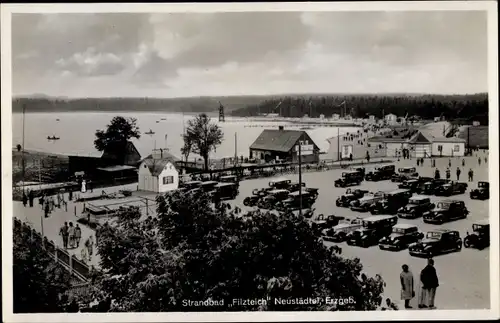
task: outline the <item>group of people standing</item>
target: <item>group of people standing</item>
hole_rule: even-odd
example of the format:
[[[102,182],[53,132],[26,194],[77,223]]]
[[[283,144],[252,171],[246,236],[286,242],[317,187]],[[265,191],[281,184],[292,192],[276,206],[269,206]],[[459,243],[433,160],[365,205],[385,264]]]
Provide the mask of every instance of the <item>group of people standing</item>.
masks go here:
[[[44,193],[43,192],[39,199],[39,203],[43,211],[46,218],[53,212],[56,207],[60,208],[64,206],[66,211],[68,206],[64,196],[64,192],[60,191],[54,196],[49,196]],[[28,193],[24,192],[23,193],[22,201],[25,208],[29,204],[29,207],[33,207],[34,203],[35,195],[33,191],[29,189]],[[72,193],[70,190],[70,195],[69,199],[72,200]]]
[[[435,309],[435,298],[437,287],[439,287],[439,281],[436,270],[434,266],[434,259],[428,259],[427,266],[420,272],[420,288],[418,298],[418,308],[422,309],[426,308]],[[411,309],[410,302],[416,295],[413,273],[409,270],[409,266],[405,264],[402,267],[402,271],[400,275],[401,291],[401,299],[404,300],[406,309]]]
[[[63,247],[66,249],[71,248],[69,249],[78,248],[80,243],[82,234],[81,229],[77,223],[74,227],[72,222],[69,222],[69,226],[67,221],[60,229],[59,233],[62,237],[63,243]]]

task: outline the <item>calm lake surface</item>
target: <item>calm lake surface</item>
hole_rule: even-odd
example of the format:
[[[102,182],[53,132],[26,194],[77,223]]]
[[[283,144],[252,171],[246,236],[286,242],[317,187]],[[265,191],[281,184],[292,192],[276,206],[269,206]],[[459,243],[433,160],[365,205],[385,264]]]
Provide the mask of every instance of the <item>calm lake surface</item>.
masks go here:
[[[100,113],[59,112],[55,113],[25,113],[25,149],[30,150],[35,150],[59,154],[72,154],[84,156],[99,155],[93,145],[96,130],[105,128],[112,118],[119,115],[125,117],[135,117],[141,132],[141,138],[133,141],[142,157],[146,157],[155,148],[168,148],[171,153],[179,157],[183,141],[181,136],[189,119],[194,118],[194,115],[150,113]],[[212,118],[213,122],[219,124],[224,134],[224,139],[221,145],[212,153],[211,158],[233,157],[235,153],[235,133],[236,135],[238,156],[249,156],[249,147],[264,129],[277,129],[279,125],[284,125],[286,129],[299,129],[303,127],[289,122],[257,122],[248,120],[226,117],[226,122],[219,122],[217,118]],[[322,151],[328,151],[328,143],[326,139],[349,132],[355,132],[359,128],[343,127],[315,127],[314,129],[306,130]],[[14,113],[12,117],[13,123],[13,145],[22,144],[23,126],[21,113]],[[47,140],[48,136],[61,137],[56,141]],[[154,135],[144,134],[150,130],[154,131]],[[196,156],[190,154],[190,159]],[[260,126],[265,123],[265,127]]]

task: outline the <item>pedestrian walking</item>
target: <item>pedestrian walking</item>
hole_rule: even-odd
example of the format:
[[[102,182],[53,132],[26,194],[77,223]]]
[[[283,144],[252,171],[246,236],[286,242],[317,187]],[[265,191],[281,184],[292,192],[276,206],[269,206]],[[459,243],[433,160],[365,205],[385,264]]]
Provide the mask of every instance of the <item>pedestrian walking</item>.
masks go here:
[[[93,240],[91,235],[85,242],[85,247],[87,248],[87,252],[89,261],[91,261],[91,260],[93,253]]]
[[[44,214],[45,218],[48,218],[48,214],[50,213],[50,207],[48,201],[45,205],[44,210]]]
[[[448,167],[451,167],[451,159],[449,159]]]
[[[417,158],[417,162],[415,163],[417,163],[417,167],[420,166],[420,160],[421,159]]]
[[[75,227],[74,227],[72,222],[69,222],[68,236],[69,240],[69,246],[70,248],[74,248],[75,240]]]
[[[440,173],[439,169],[436,169],[435,172],[435,174],[434,178],[436,179],[440,179]]]
[[[464,168],[465,164],[465,159],[462,159],[462,165]]]
[[[419,308],[427,308],[434,309],[436,305],[434,304],[437,287],[439,287],[439,282],[436,270],[434,266],[434,259],[428,259],[428,265],[422,270],[420,275],[421,287],[419,301]]]
[[[422,167],[424,163],[424,158],[422,157],[420,163]]]
[[[45,195],[43,192],[39,200],[39,204],[40,204],[43,211],[45,205],[45,203],[44,205],[45,201]]]
[[[449,180],[450,180],[451,176],[451,172],[449,168],[447,168],[446,173],[446,179]]]
[[[73,192],[71,189],[69,192],[69,201],[72,201],[73,199]]]
[[[468,173],[469,181],[470,182],[474,181],[473,180],[474,173],[472,169],[473,168],[471,168]]]
[[[78,248],[81,240],[81,233],[82,235],[81,228],[80,229],[79,224],[76,224],[75,231],[75,238],[76,248]]]
[[[369,164],[370,161],[370,155],[368,151],[367,151],[366,155],[366,159]]]
[[[410,305],[410,300],[415,297],[414,284],[414,280],[413,275],[409,269],[408,265],[404,264],[402,267],[402,271],[400,275],[401,289],[401,299],[404,300],[406,309],[412,308]]]
[[[60,228],[59,235],[61,235],[63,240],[63,245],[64,249],[67,249],[68,247],[68,239],[69,231],[68,224],[66,221],[63,226]]]
[[[431,163],[431,167],[434,168],[435,166],[435,159],[432,159]]]
[[[33,207],[34,201],[34,195],[33,191],[30,190],[28,194],[29,204],[30,207]]]
[[[22,201],[24,207],[26,207],[26,206],[28,202],[28,198],[25,192],[23,192]]]
[[[481,163],[481,159],[479,156],[478,160],[478,164],[480,167]]]
[[[349,158],[349,159],[352,163],[353,159],[353,155],[354,154],[350,153]]]

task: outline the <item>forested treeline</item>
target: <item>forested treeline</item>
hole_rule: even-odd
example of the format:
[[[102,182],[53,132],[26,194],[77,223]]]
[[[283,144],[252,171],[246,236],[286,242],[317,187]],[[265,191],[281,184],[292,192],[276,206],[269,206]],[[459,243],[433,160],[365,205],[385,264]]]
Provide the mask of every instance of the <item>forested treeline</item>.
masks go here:
[[[424,119],[431,119],[442,115],[448,119],[462,119],[467,120],[471,119],[478,120],[488,118],[488,95],[484,94],[462,95],[445,95],[393,96],[388,95],[380,96],[371,95],[315,96],[286,96],[265,100],[261,103],[232,111],[232,116],[255,116],[268,113],[277,113],[286,117],[301,117],[305,115],[312,117],[318,117],[322,114],[326,117],[336,114],[343,115],[346,111],[354,117],[365,117],[369,115],[374,115],[379,118],[390,113],[403,117],[407,112],[409,116],[417,115]]]

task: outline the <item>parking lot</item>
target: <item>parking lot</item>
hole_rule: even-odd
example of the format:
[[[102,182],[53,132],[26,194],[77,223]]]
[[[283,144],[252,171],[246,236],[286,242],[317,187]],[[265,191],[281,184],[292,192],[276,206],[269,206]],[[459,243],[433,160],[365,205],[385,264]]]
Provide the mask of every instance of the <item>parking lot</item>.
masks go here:
[[[438,309],[483,309],[490,308],[489,249],[480,250],[463,248],[460,252],[436,256],[435,265],[440,281],[440,286],[437,290],[436,299],[436,305]],[[398,302],[401,309],[399,276],[402,264],[407,264],[414,275],[417,289],[420,271],[426,266],[426,260],[410,256],[407,250],[396,252],[382,251],[376,246],[368,248],[353,247],[341,242],[342,255],[346,257],[359,257],[364,267],[364,271],[371,276],[380,274],[387,284],[384,296],[393,299]],[[422,218],[412,220],[408,219],[399,219],[398,223],[416,224],[421,232],[427,232],[437,228],[444,228],[458,230],[463,240],[467,231],[471,231],[473,223],[489,218],[489,201],[472,200],[468,197],[470,189],[476,187],[478,181],[488,181],[488,164],[484,164],[485,153],[480,152],[482,164],[478,165],[478,157],[465,157],[466,165],[462,167],[462,158],[451,158],[451,179],[456,180],[456,168],[461,167],[461,182],[466,182],[468,169],[472,168],[474,172],[474,181],[468,183],[467,193],[450,197],[430,197],[433,203],[443,200],[450,199],[463,200],[470,213],[466,219],[459,220],[441,225],[424,224]],[[308,187],[319,188],[319,196],[314,205],[315,211],[315,216],[322,213],[326,215],[332,214],[348,218],[367,217],[372,214],[354,212],[346,208],[335,207],[335,199],[346,192],[346,188],[335,188],[333,184],[334,180],[340,177],[343,170],[334,170],[325,172],[306,173],[301,177]],[[269,182],[273,178],[264,178],[240,182],[240,195],[230,203],[245,210],[255,209],[243,206],[243,199],[251,195],[253,189],[267,187]],[[416,159],[396,161],[396,168],[407,166],[415,166],[420,176],[426,176],[433,177],[435,169],[431,167],[430,159],[425,160],[424,166],[416,167]],[[397,188],[398,183],[394,183],[390,181],[370,182],[364,181],[361,185],[351,187],[373,191],[389,191]],[[449,162],[450,158],[438,158],[435,166],[440,170],[441,178],[445,178],[445,172]],[[293,181],[298,181],[298,174],[286,177]],[[416,309],[416,297],[410,304]],[[324,242],[330,246],[334,243]]]

